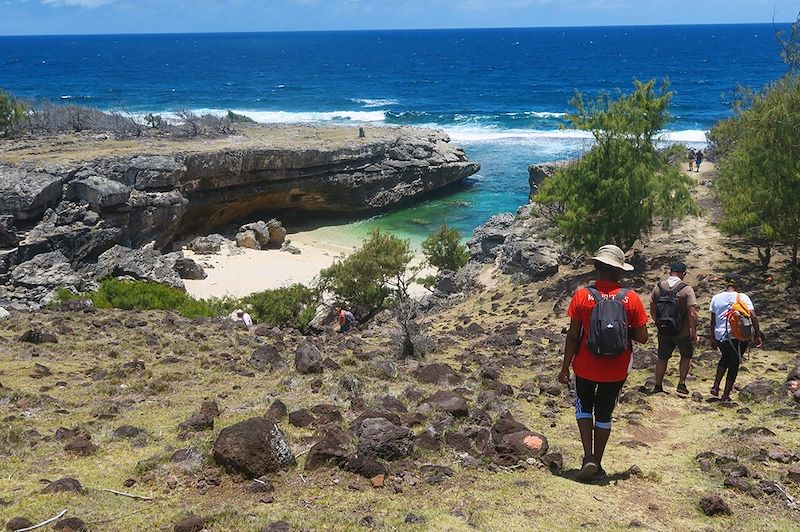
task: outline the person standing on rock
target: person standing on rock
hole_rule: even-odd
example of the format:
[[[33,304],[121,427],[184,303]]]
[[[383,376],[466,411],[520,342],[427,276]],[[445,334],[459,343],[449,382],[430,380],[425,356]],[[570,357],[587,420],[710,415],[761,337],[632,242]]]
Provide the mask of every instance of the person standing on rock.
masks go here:
[[[724,390],[720,400],[726,402],[731,400],[730,395],[737,377],[740,363],[750,341],[754,342],[755,347],[762,347],[762,339],[759,322],[751,299],[745,294],[738,291],[742,281],[736,273],[725,274],[726,290],[713,296],[710,306],[711,317],[710,326],[711,347],[715,350],[719,349],[721,354],[714,382],[710,392],[713,396],[719,396],[721,380],[727,374]]]
[[[687,270],[685,263],[677,261],[671,264],[668,278],[664,281],[657,283],[651,294],[650,314],[658,329],[658,346],[654,388],[653,393],[663,393],[663,381],[669,360],[677,347],[680,353],[679,380],[676,390],[679,394],[689,394],[685,382],[690,368],[695,345],[697,341],[697,301],[693,288],[684,282]]]
[[[611,430],[612,414],[632,364],[632,340],[644,344],[648,338],[646,311],[639,297],[634,291],[622,288],[620,282],[625,272],[634,270],[633,266],[625,262],[624,252],[615,245],[604,245],[586,263],[593,265],[597,273],[594,285],[579,288],[573,296],[568,309],[570,320],[562,368],[558,376],[559,383],[570,385],[570,365],[575,373],[576,416],[584,453],[583,463],[577,478],[583,482],[597,475],[606,475],[601,463]]]

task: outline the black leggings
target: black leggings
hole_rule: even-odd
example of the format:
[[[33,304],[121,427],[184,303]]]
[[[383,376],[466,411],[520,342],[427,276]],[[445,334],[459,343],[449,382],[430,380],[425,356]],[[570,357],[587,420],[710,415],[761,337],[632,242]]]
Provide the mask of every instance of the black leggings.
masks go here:
[[[721,355],[718,365],[718,369],[727,370],[727,379],[734,383],[738,374],[741,357],[745,352],[748,346],[748,342],[743,342],[735,339],[731,340],[718,341]]]
[[[576,376],[576,419],[594,419],[595,427],[610,429],[613,410],[616,405],[618,396],[626,380],[615,382],[595,382]]]

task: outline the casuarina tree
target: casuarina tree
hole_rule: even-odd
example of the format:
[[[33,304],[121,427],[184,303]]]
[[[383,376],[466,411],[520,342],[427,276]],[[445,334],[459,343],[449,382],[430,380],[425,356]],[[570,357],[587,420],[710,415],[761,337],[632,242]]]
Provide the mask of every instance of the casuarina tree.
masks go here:
[[[721,228],[730,234],[747,236],[753,243],[765,246],[762,263],[766,268],[772,246],[787,246],[790,257],[790,286],[797,285],[800,275],[798,268],[798,248],[800,244],[800,111],[800,83],[796,74],[791,72],[758,93],[741,91],[732,117],[716,124],[709,136],[718,155],[720,174],[715,184],[722,211]]]
[[[611,242],[623,249],[629,249],[637,239],[649,233],[655,220],[659,219],[665,228],[685,215],[696,212],[697,208],[689,189],[691,179],[659,156],[656,144],[659,136],[670,119],[668,108],[672,95],[666,83],[658,90],[654,89],[655,81],[645,82],[634,81],[634,92],[626,95],[619,93],[615,99],[605,93],[591,100],[578,92],[571,102],[576,111],[566,116],[574,128],[591,132],[595,142],[590,151],[578,160],[558,170],[553,177],[544,181],[533,200],[543,206],[541,213],[555,223],[557,230],[568,245],[576,250],[589,251]]]

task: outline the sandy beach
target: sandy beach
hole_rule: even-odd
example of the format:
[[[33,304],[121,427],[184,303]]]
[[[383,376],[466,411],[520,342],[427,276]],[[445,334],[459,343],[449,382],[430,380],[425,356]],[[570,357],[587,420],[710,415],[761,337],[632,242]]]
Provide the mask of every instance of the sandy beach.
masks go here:
[[[335,227],[324,227],[319,229],[294,233],[287,236],[293,246],[302,251],[298,255],[278,250],[255,250],[243,248],[237,248],[240,253],[228,254],[225,250],[217,254],[199,255],[185,249],[185,255],[192,258],[202,265],[208,275],[205,280],[185,280],[187,292],[196,298],[204,298],[230,296],[241,297],[255,292],[287,286],[296,283],[310,285],[319,271],[331,265],[336,258],[350,253],[360,245],[361,238],[351,231],[345,231]]]
[[[288,234],[286,239],[302,252],[297,255],[277,250],[257,250],[237,248],[241,253],[229,254],[224,250],[219,254],[201,255],[184,249],[185,256],[192,258],[202,265],[208,275],[205,280],[184,280],[187,292],[195,298],[205,298],[231,296],[242,297],[255,292],[283,287],[298,283],[310,285],[321,270],[331,265],[336,258],[348,255],[360,246],[366,233],[349,224],[340,226],[330,226]],[[424,293],[425,289],[418,285],[412,285],[412,294]],[[418,264],[423,259],[419,254],[411,264]],[[423,269],[422,275],[434,273]]]

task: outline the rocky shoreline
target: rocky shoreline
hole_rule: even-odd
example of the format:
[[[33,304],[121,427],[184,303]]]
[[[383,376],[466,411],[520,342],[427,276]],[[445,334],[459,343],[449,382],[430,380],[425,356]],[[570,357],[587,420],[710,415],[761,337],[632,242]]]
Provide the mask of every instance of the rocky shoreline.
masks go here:
[[[378,212],[413,201],[460,181],[478,171],[481,165],[473,162],[440,131],[417,128],[366,128],[362,138],[357,128],[296,126],[249,126],[235,136],[223,139],[203,139],[120,141],[97,137],[6,141],[0,145],[0,302],[38,303],[58,285],[84,289],[101,276],[120,272],[137,278],[152,279],[155,271],[181,264],[183,256],[161,257],[179,237],[195,234],[204,235],[261,213],[316,213],[345,214]],[[179,275],[164,271],[156,280],[181,287]]]

